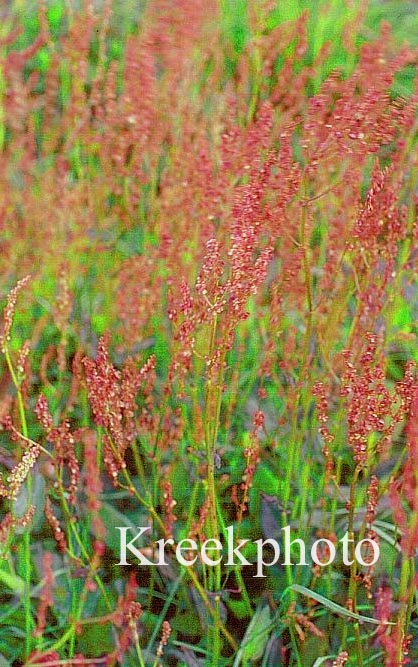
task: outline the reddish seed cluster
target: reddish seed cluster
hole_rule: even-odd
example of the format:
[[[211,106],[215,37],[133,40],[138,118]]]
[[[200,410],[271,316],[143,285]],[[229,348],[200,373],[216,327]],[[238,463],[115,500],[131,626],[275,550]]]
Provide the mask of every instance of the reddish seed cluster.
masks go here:
[[[48,433],[52,430],[53,426],[53,420],[49,410],[48,402],[43,394],[40,394],[37,401],[35,408],[35,413],[40,423],[46,432]]]
[[[161,451],[168,450],[175,450],[179,445],[183,436],[185,428],[185,423],[183,417],[181,408],[179,406],[173,410],[168,405],[162,421],[161,432],[159,440],[159,448]]]
[[[64,373],[66,366],[66,336],[73,305],[73,296],[69,286],[68,273],[69,271],[67,263],[63,263],[60,270],[58,282],[58,292],[53,313],[55,323],[61,335],[60,342],[57,349],[57,362],[60,373]]]
[[[319,638],[325,638],[325,633],[321,630],[308,618],[304,614],[296,614],[292,615],[295,622],[295,628],[299,636],[301,641],[305,641],[306,638],[304,630],[306,630],[316,637]]]
[[[10,512],[4,516],[0,524],[0,551],[1,557],[7,558],[7,552],[3,550],[3,545],[7,544],[8,540],[12,536],[12,532],[15,527],[20,528],[27,528],[31,523],[35,514],[36,509],[34,505],[31,505],[22,516],[19,517],[15,516]]]
[[[53,594],[54,577],[53,564],[53,553],[46,551],[43,556],[42,563],[43,561],[43,566],[44,582],[37,611],[37,625],[34,635],[41,638],[46,628],[46,617],[48,609],[52,607],[54,603]]]
[[[56,516],[50,499],[47,496],[45,504],[45,515],[48,522],[52,530],[54,538],[57,544],[59,551],[65,552],[67,548],[67,542],[66,538],[65,533],[62,528],[60,522]]]
[[[55,667],[55,665],[59,664],[60,657],[58,652],[54,651],[47,651],[43,652],[37,651],[33,651],[30,655],[27,661],[28,665],[35,664],[47,665],[49,667]],[[78,667],[87,667],[87,663],[84,662],[84,657],[78,654],[77,654],[73,662]]]
[[[313,394],[317,400],[316,401],[316,406],[319,424],[320,422],[319,432],[323,438],[324,444],[322,452],[326,460],[326,476],[328,480],[334,468],[334,461],[330,451],[330,446],[334,439],[334,435],[330,433],[327,424],[329,418],[328,414],[329,406],[325,388],[323,383],[318,381],[315,384],[313,388]]]
[[[379,433],[382,439],[390,439],[397,420],[401,419],[403,415],[394,413],[398,398],[396,392],[391,394],[385,384],[385,374],[383,370],[375,361],[377,346],[377,337],[373,334],[369,333],[367,337],[367,346],[359,361],[362,372],[358,373],[351,360],[351,353],[346,350],[343,354],[345,365],[345,371],[341,381],[340,396],[348,396],[348,442],[354,453],[354,460],[359,467],[363,467],[367,463],[368,453],[367,449],[369,438],[373,433]]]
[[[333,663],[333,667],[345,667],[343,666],[347,663],[349,656],[349,655],[347,651],[341,651],[336,658]]]
[[[35,413],[39,421],[45,430],[48,441],[52,443],[54,447],[55,461],[56,468],[62,472],[68,471],[68,481],[66,485],[69,496],[69,500],[72,505],[76,505],[76,496],[80,479],[80,467],[75,452],[75,439],[70,430],[69,422],[65,420],[57,427],[53,427],[53,420],[51,416],[46,398],[41,394],[38,398],[35,408]]]
[[[109,359],[108,347],[109,341],[109,336],[100,338],[96,359],[92,360],[87,357],[83,359],[83,363],[85,370],[90,404],[96,424],[109,430],[114,438],[116,445],[126,448],[121,430],[120,401],[120,381],[121,375],[119,371],[114,368]]]
[[[97,540],[104,540],[106,533],[106,528],[100,516],[100,510],[102,506],[101,496],[103,489],[103,483],[101,477],[97,459],[97,437],[95,432],[89,429],[79,430],[77,435],[84,446],[85,475],[84,478],[84,490],[87,500],[87,507],[91,523],[92,531]]]
[[[124,458],[127,449],[132,443],[137,433],[135,423],[136,399],[141,383],[147,385],[150,377],[152,378],[155,366],[155,360],[152,356],[140,371],[136,370],[131,359],[127,361],[122,371],[117,370],[110,362],[108,350],[109,336],[105,336],[100,339],[96,359],[92,360],[87,358],[83,359],[86,377],[89,399],[95,423],[105,429],[105,433],[103,437],[104,461],[109,475],[117,487],[119,472],[126,467]],[[149,397],[151,391],[145,391],[145,398]]]
[[[253,423],[254,427],[258,429],[262,429],[264,427],[265,423],[265,417],[264,413],[260,410],[257,410],[254,415],[253,419]]]
[[[201,543],[204,543],[206,539],[206,535],[204,531],[208,519],[209,513],[209,499],[207,495],[199,508],[199,517],[197,521],[192,524],[188,537],[190,539],[194,539]]]
[[[147,335],[153,335],[151,321],[159,303],[160,282],[154,270],[156,260],[155,251],[127,260],[123,265],[119,275],[119,288],[117,294],[117,307],[122,326],[122,331],[127,344],[132,347],[146,339]]]
[[[120,596],[118,600],[118,604],[115,610],[114,615],[115,624],[120,627],[126,622],[131,610],[132,606],[136,599],[138,586],[135,573],[132,571],[126,583],[125,594]]]
[[[261,451],[260,442],[257,434],[258,426],[256,426],[250,436],[249,444],[244,449],[244,453],[246,464],[244,472],[242,476],[242,481],[240,485],[240,489],[242,493],[242,497],[238,507],[237,521],[240,522],[243,516],[247,511],[248,508],[249,494],[253,484],[253,480],[257,466],[260,461],[260,455]]]
[[[392,605],[393,595],[392,590],[389,585],[382,583],[378,588],[375,594],[374,604],[375,610],[375,618],[381,622],[381,625],[379,625],[378,634],[380,638],[382,642],[382,635],[386,635],[388,627],[387,623],[390,619],[392,612]]]
[[[167,538],[173,538],[173,530],[175,522],[178,519],[174,513],[174,508],[177,503],[172,494],[172,482],[168,479],[163,479],[161,483],[162,494],[163,496],[164,518],[164,523],[166,535]]]
[[[357,576],[357,581],[360,582],[365,590],[366,596],[370,601],[373,597],[372,590],[375,565],[371,565],[374,559],[374,551],[370,543],[374,543],[379,546],[380,538],[374,529],[370,528],[365,532],[365,538],[370,541],[365,544],[362,555],[364,561],[366,565],[366,570]]]
[[[26,276],[25,278],[21,279],[11,291],[8,296],[7,304],[4,311],[3,317],[4,321],[3,332],[0,338],[0,343],[2,352],[5,353],[8,345],[11,339],[11,332],[13,321],[14,313],[18,296],[21,290],[27,285],[30,280],[31,276]]]
[[[58,292],[53,313],[55,322],[57,327],[61,333],[64,333],[68,323],[71,314],[73,303],[73,296],[70,290],[68,276],[69,266],[68,268],[68,263],[63,263],[60,270],[58,281]]]
[[[222,280],[225,269],[225,263],[221,256],[221,250],[219,240],[212,238],[207,241],[206,245],[207,253],[204,260],[196,281],[196,292],[207,299],[208,305],[212,304],[212,311],[220,314],[227,303],[224,298],[225,290]]]
[[[376,516],[376,512],[378,504],[379,498],[379,481],[375,474],[371,476],[370,482],[367,489],[367,505],[366,520],[370,528]]]
[[[131,627],[135,625],[137,620],[141,617],[142,613],[142,607],[140,603],[134,601],[130,603],[128,608],[126,612],[126,619],[128,623]]]
[[[14,500],[18,495],[29,473],[35,464],[40,454],[40,448],[38,444],[31,442],[22,457],[20,461],[11,471],[6,478],[6,482],[2,481],[0,483],[0,496],[2,496]]]
[[[9,511],[3,518],[0,524],[0,544],[2,547],[1,551],[1,555],[4,559],[7,556],[3,549],[3,545],[6,543],[10,536],[13,525],[13,516]]]
[[[118,604],[113,616],[113,620],[116,627],[120,627],[121,631],[118,640],[118,646],[114,653],[108,656],[107,664],[112,665],[115,658],[120,661],[131,645],[133,639],[137,639],[137,623],[142,614],[142,606],[136,601],[138,585],[137,585],[135,573],[132,573],[126,585],[125,595],[119,597]]]
[[[158,417],[155,409],[153,392],[157,377],[156,366],[156,357],[152,354],[139,371],[142,384],[142,395],[143,399],[142,408],[138,419],[138,423],[145,433],[155,437],[156,430],[158,429]]]
[[[229,314],[232,321],[231,326],[236,326],[236,322],[248,316],[247,303],[250,296],[257,293],[259,287],[263,284],[267,274],[267,269],[273,257],[273,248],[269,245],[260,248],[260,237],[262,233],[263,207],[263,200],[269,181],[271,171],[274,161],[273,154],[263,163],[255,163],[249,184],[237,192],[232,212],[233,219],[231,225],[231,246],[228,253],[231,269],[231,274],[227,284],[229,296],[228,301]],[[254,262],[254,254],[258,250],[258,255]],[[268,130],[271,119],[267,123]]]
[[[19,351],[16,364],[16,368],[19,379],[21,379],[21,390],[22,392],[23,381],[28,375],[28,359],[30,351],[30,341],[25,341],[22,347]],[[23,390],[23,394],[28,392]]]
[[[401,542],[401,547],[408,558],[414,556],[418,545],[418,523],[415,518],[418,513],[418,499],[416,490],[418,485],[418,389],[415,388],[412,399],[410,413],[407,428],[407,458],[403,467],[402,476],[398,479],[392,481],[389,490],[389,495],[395,520],[402,533]]]
[[[31,376],[27,341],[12,361],[31,428],[30,382],[36,381],[52,396],[61,424],[55,428],[46,399],[41,393],[34,410],[52,446],[53,464],[39,463],[39,469],[73,505],[84,503],[91,522],[93,564],[103,558],[105,530],[100,514],[103,489],[102,464],[116,487],[145,457],[152,457],[152,468],[160,472],[166,536],[172,536],[175,521],[182,522],[184,507],[174,516],[176,488],[173,474],[187,438],[192,462],[219,412],[221,434],[229,434],[224,461],[240,442],[237,423],[255,397],[242,389],[243,356],[256,349],[249,374],[259,379],[263,409],[254,413],[253,429],[243,453],[241,482],[232,486],[231,498],[240,520],[247,509],[267,423],[269,431],[279,397],[281,417],[275,421],[287,436],[294,425],[303,453],[308,440],[316,479],[329,482],[337,456],[343,460],[342,479],[349,475],[344,449],[347,438],[357,469],[364,472],[398,440],[404,418],[409,415],[406,463],[391,482],[390,496],[405,558],[414,557],[418,539],[415,523],[417,478],[416,383],[414,364],[407,364],[404,379],[389,390],[383,358],[386,348],[415,342],[413,330],[402,338],[395,321],[385,330],[391,287],[399,298],[416,278],[418,230],[413,189],[416,160],[411,149],[416,128],[417,96],[393,101],[393,78],[409,64],[416,65],[416,52],[404,48],[393,56],[387,27],[373,45],[364,44],[358,54],[355,11],[342,39],[355,71],[333,71],[327,79],[329,44],[311,54],[309,13],[270,29],[276,4],[270,0],[248,3],[248,35],[241,51],[233,54],[233,76],[225,77],[224,42],[217,6],[212,0],[151,0],[142,12],[140,29],[128,35],[122,68],[111,53],[119,25],[111,17],[112,0],[104,0],[101,19],[90,0],[62,21],[59,37],[51,36],[45,1],[39,3],[40,36],[26,50],[19,51],[18,30],[1,40],[4,53],[4,124],[7,130],[2,144],[0,230],[19,229],[11,244],[6,232],[1,244],[5,264],[22,272],[30,265],[49,277],[51,257],[70,256],[69,264],[54,268],[59,281],[56,302],[34,329],[29,346],[43,357]],[[120,357],[155,344],[160,365],[152,356],[142,369],[132,357],[117,369],[110,361],[108,335],[100,340],[96,358],[81,360],[95,322],[78,322],[78,310],[86,317],[82,298],[72,314],[71,273],[84,279],[93,256],[98,279],[91,289],[93,314],[104,305],[116,335]],[[9,451],[1,454],[9,471],[0,478],[0,494],[9,510],[39,455],[37,445],[18,432],[16,398],[5,372],[0,412],[14,417],[4,419],[11,441],[19,445],[23,460],[16,465]],[[120,629],[118,649],[106,658],[109,665],[120,660],[135,640],[141,610],[132,580],[111,621]],[[399,645],[406,655],[408,639],[383,625],[390,615],[389,593],[383,587],[376,596],[376,614],[387,667],[399,663]],[[379,497],[379,481],[373,474],[368,484],[364,535],[372,539]],[[326,473],[314,439],[298,430],[311,422],[310,380],[327,375],[313,386]],[[8,354],[16,298],[26,278],[9,295],[1,347]],[[83,419],[85,380],[95,428],[72,430],[66,418]],[[211,504],[206,497],[189,532],[202,542]],[[0,538],[6,546],[14,527],[31,520],[30,512],[17,520],[9,511],[0,525]],[[65,535],[49,499],[45,512],[60,550],[66,550]],[[293,614],[299,638],[323,632],[304,615]],[[52,318],[60,335],[59,342],[43,346],[43,326]],[[342,399],[336,420],[347,410],[348,428],[332,419],[339,387]],[[58,652],[32,654],[32,661],[59,661]],[[197,463],[197,472],[203,479],[212,465],[213,451],[208,461]],[[64,386],[69,374],[69,358],[76,346],[70,392]],[[170,626],[165,622],[157,660],[169,638]],[[141,459],[127,456],[127,449],[141,442]],[[357,576],[370,594],[371,571]],[[41,594],[38,635],[46,628]],[[333,664],[344,666],[349,656],[342,651]],[[39,79],[36,62],[50,61]],[[357,480],[362,489],[368,480],[361,473]],[[97,584],[89,579],[85,590],[94,591]],[[354,610],[359,601],[352,598],[346,606]],[[84,664],[83,656],[76,654],[73,663]],[[219,501],[225,500],[220,476]],[[206,18],[217,24],[206,31]],[[262,451],[269,466],[269,447]]]
[[[36,509],[35,505],[30,505],[23,515],[18,517],[14,517],[14,524],[16,527],[25,528],[30,525],[34,517]]]
[[[404,665],[410,664],[408,657],[410,640],[410,636],[402,637],[402,630],[398,624],[388,632],[379,636],[379,643],[383,646],[385,653],[385,660],[384,667],[401,667]]]
[[[55,449],[56,455],[56,465],[67,469],[69,478],[67,485],[69,502],[75,506],[76,500],[76,496],[79,484],[80,476],[80,467],[75,452],[75,440],[70,431],[70,426],[68,421],[64,421],[58,428],[52,429],[48,436]]]
[[[67,400],[66,411],[68,415],[73,411],[75,403],[76,403],[83,380],[83,373],[82,360],[84,356],[82,350],[77,350],[73,358],[72,365],[72,370],[71,383]]]
[[[161,658],[164,651],[164,647],[168,644],[169,638],[171,634],[171,627],[168,621],[164,620],[162,626],[162,632],[160,642],[157,649],[156,654],[157,658]]]

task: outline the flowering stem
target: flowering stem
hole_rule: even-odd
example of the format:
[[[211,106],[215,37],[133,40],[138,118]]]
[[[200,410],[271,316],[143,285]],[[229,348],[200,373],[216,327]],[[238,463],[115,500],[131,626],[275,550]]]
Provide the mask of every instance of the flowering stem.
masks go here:
[[[90,562],[90,557],[86,548],[78,532],[66,498],[61,478],[58,479],[61,505],[66,518],[66,525],[68,528],[68,535],[72,533],[77,544],[79,546],[80,552],[88,565]],[[106,605],[110,611],[111,609],[111,605],[105,588],[101,579],[96,572],[94,576],[96,582],[103,596]]]
[[[357,606],[356,602],[357,592],[357,565],[354,550],[354,515],[357,483],[361,468],[357,465],[354,471],[350,489],[348,525],[349,547],[349,558],[352,562],[350,568],[350,577],[348,593],[348,600],[350,603],[350,609],[352,606],[352,611],[357,612]],[[357,650],[357,658],[359,667],[363,667],[363,656],[359,624],[355,621],[354,628]],[[344,649],[347,636],[347,625],[345,625],[342,645]]]
[[[293,410],[291,443],[284,487],[283,505],[286,511],[289,503],[294,470],[296,461],[296,455],[299,451],[299,447],[296,441],[298,427],[299,411],[302,400],[302,396],[305,392],[303,386],[307,376],[309,353],[313,327],[313,304],[311,271],[306,234],[308,204],[307,201],[307,179],[304,175],[302,184],[301,218],[300,229],[300,244],[303,250],[303,266],[305,277],[306,294],[308,311],[306,321],[306,328],[302,356],[301,369],[299,381],[299,386]]]
[[[122,467],[122,472],[125,478],[127,485],[127,487],[120,483],[118,484],[120,488],[123,488],[129,492],[148,510],[152,517],[161,529],[164,535],[165,529],[164,522],[158,514],[152,502],[147,502],[141,495],[136,488],[133,483],[130,475],[126,467]],[[112,441],[108,433],[109,440],[112,449],[116,456],[118,456],[118,452],[116,447]]]
[[[34,621],[32,615],[30,594],[31,582],[31,545],[30,524],[29,522],[23,537],[23,563],[25,586],[24,606],[25,614],[25,644],[26,658],[28,658],[32,650],[32,633],[35,627]],[[24,403],[19,381],[14,370],[9,351],[7,345],[5,345],[4,352],[7,365],[14,385],[16,390],[21,430],[25,440],[29,439]],[[32,490],[32,479],[29,472],[26,479],[27,497],[27,507],[29,508],[31,504]]]
[[[398,641],[397,652],[398,665],[404,664],[405,640],[407,636],[408,617],[411,604],[410,583],[414,569],[414,557],[409,558],[404,557],[402,561],[399,588],[399,598],[400,608],[398,618],[398,630],[397,637]]]
[[[209,520],[211,535],[214,540],[219,540],[219,532],[217,520],[216,499],[215,465],[214,461],[221,409],[223,377],[223,356],[222,354],[216,386],[211,379],[207,379],[206,391],[205,436],[207,467],[207,484],[209,504]],[[213,645],[211,667],[218,667],[220,655],[220,636],[219,632],[220,618],[220,599],[219,595],[221,586],[221,566],[218,562],[214,567],[214,571],[210,571],[209,581],[211,590],[215,593],[214,600],[214,625],[210,629],[210,640]],[[212,356],[216,345],[217,315],[214,314],[209,346],[209,360]]]
[[[214,609],[210,602],[206,592],[203,588],[199,581],[199,580],[192,567],[188,567],[187,571],[192,580],[195,587],[202,599],[207,610],[214,620],[216,620],[216,608]],[[218,629],[224,636],[234,651],[238,651],[238,647],[234,639],[220,619],[217,625]]]

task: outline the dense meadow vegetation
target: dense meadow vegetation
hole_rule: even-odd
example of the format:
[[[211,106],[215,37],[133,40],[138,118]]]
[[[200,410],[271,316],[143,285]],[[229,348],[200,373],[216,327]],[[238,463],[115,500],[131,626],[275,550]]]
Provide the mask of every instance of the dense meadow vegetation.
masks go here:
[[[16,1],[0,7],[0,197],[2,305],[0,387],[0,666],[187,667],[395,667],[418,664],[418,633],[416,553],[418,546],[418,295],[417,8],[414,2],[228,0]],[[206,563],[200,547],[209,539],[240,548],[241,558]],[[258,569],[260,539],[267,564],[277,556],[272,540],[280,544],[289,533],[306,544],[306,565],[300,541],[277,564]],[[145,528],[123,566],[118,528],[126,527],[129,541]],[[167,540],[164,564],[158,556],[156,541]],[[319,539],[318,562],[310,558],[310,546]],[[218,560],[218,542],[211,542],[210,559]],[[360,557],[354,546],[365,539]]]

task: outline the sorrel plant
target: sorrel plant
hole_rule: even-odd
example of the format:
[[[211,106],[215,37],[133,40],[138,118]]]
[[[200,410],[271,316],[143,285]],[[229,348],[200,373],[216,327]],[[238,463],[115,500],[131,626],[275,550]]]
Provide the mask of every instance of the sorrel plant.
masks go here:
[[[417,449],[417,137],[416,49],[393,38],[388,22],[371,35],[367,2],[282,3],[149,0],[145,6],[105,2],[54,3],[20,6],[1,10],[0,121],[3,327],[2,334],[0,486],[0,660],[6,665],[139,665],[336,667],[413,665],[418,658],[415,555],[418,546]],[[329,561],[329,546],[348,533],[350,562],[298,565],[300,544],[294,543],[291,563],[266,567],[266,577],[256,577],[255,540],[279,539],[285,526],[307,544],[324,539],[323,562]],[[174,556],[180,540],[226,544],[230,525],[248,563],[182,565]],[[151,528],[136,546],[147,559],[156,563],[155,542],[168,540],[166,565],[121,567],[118,526]],[[354,545],[363,538],[378,542],[381,556],[374,566],[357,562]]]

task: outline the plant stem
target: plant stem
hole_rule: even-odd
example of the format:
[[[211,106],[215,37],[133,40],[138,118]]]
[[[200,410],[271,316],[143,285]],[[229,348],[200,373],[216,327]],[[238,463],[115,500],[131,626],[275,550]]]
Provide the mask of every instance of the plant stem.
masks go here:
[[[24,602],[25,622],[25,649],[26,659],[31,654],[33,641],[32,635],[35,625],[32,615],[30,594],[31,584],[31,530],[30,523],[27,527],[23,537],[23,572],[25,584]],[[27,441],[29,437],[28,429],[23,398],[20,387],[20,383],[13,367],[9,351],[6,345],[4,352],[7,365],[14,385],[17,393],[17,398],[20,422],[22,434]],[[27,500],[27,508],[31,506],[32,490],[32,479],[30,473],[26,477]]]
[[[209,506],[209,522],[212,539],[219,541],[219,532],[217,518],[217,502],[215,472],[215,455],[219,424],[222,399],[223,375],[223,366],[224,362],[223,355],[221,355],[217,381],[215,385],[211,377],[207,379],[206,388],[205,423],[205,436],[207,471],[207,483]],[[210,629],[210,639],[212,646],[212,658],[210,663],[211,667],[218,667],[221,649],[219,628],[220,622],[220,600],[221,578],[221,563],[215,563],[214,570],[210,569],[210,579],[211,589],[214,594],[214,622]],[[209,347],[209,359],[211,358],[215,349],[217,326],[217,314],[213,318]]]

